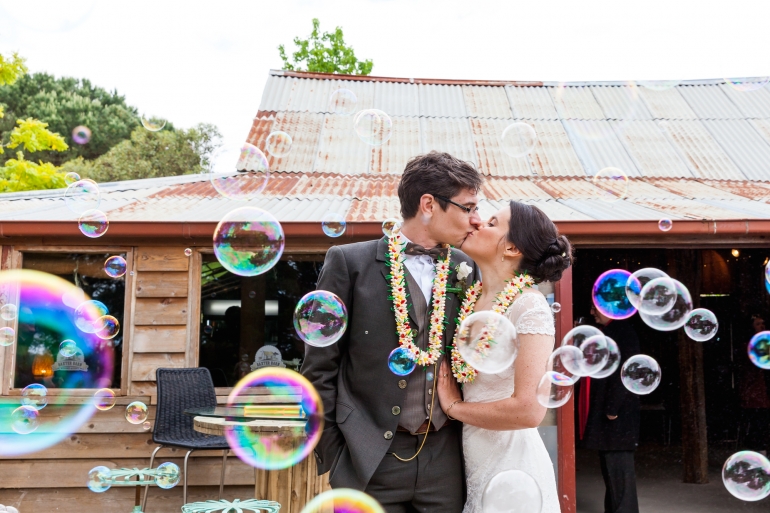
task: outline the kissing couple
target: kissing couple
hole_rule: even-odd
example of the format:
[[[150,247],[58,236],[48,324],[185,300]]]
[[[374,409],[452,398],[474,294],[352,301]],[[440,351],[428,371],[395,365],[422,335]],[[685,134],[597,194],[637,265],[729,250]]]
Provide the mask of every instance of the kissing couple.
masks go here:
[[[478,195],[484,179],[473,165],[445,153],[431,152],[408,161],[397,189],[403,221],[400,231],[378,240],[331,247],[327,253],[316,288],[336,294],[347,305],[348,329],[337,343],[327,347],[306,346],[302,373],[315,387],[323,401],[326,423],[315,453],[319,475],[328,472],[331,487],[361,490],[375,498],[388,513],[422,512],[481,513],[481,497],[487,483],[499,472],[516,469],[529,473],[540,487],[544,513],[556,513],[560,510],[552,463],[536,428],[547,413],[535,394],[554,346],[555,324],[549,304],[535,285],[543,281],[557,282],[573,260],[570,243],[540,209],[513,200],[485,221],[478,214]],[[496,374],[484,374],[467,365],[453,345],[458,316],[490,309],[509,318],[518,332],[518,354],[512,366]],[[389,370],[389,354],[400,346],[417,367],[405,377]]]

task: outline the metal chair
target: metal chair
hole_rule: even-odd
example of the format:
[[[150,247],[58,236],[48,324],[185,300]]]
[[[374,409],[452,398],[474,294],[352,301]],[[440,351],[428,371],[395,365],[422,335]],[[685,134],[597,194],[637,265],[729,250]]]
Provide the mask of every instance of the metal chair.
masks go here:
[[[156,371],[157,401],[158,401],[152,439],[159,446],[152,453],[149,467],[152,468],[156,453],[161,449],[176,447],[189,450],[184,457],[183,477],[184,481],[183,492],[183,504],[187,504],[188,457],[194,450],[223,450],[223,455],[220,484],[219,499],[222,499],[227,454],[229,447],[225,437],[208,435],[194,431],[192,416],[183,414],[186,409],[198,407],[216,407],[216,394],[209,370],[205,368],[170,369],[158,368]],[[149,487],[145,487],[145,491],[141,510],[145,511]]]

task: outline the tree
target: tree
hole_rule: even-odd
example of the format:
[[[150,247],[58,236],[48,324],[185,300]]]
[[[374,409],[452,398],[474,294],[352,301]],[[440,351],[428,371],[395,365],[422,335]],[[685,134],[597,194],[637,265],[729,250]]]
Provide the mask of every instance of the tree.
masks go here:
[[[336,73],[356,75],[369,75],[373,67],[373,60],[360,61],[356,58],[353,48],[345,45],[342,28],[337,26],[333,33],[325,32],[319,35],[320,22],[316,17],[312,21],[313,29],[308,39],[302,39],[295,37],[293,41],[298,48],[292,55],[292,63],[287,56],[284,45],[278,45],[279,54],[283,62],[284,69],[292,71],[303,71],[329,73]]]

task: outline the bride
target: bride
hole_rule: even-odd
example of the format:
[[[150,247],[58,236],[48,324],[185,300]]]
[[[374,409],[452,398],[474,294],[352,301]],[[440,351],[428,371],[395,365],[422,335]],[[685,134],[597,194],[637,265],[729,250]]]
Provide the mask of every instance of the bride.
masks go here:
[[[527,472],[539,485],[543,500],[542,513],[556,513],[560,511],[553,467],[543,442],[536,429],[545,416],[546,410],[536,399],[536,390],[554,346],[555,330],[553,316],[545,297],[530,284],[545,281],[558,282],[563,271],[571,265],[572,250],[569,242],[543,212],[534,206],[512,201],[509,207],[503,208],[464,241],[462,250],[476,262],[482,272],[483,288],[471,310],[476,311],[497,309],[510,319],[518,332],[519,348],[517,358],[511,367],[497,374],[476,374],[471,380],[463,378],[462,370],[469,376],[477,373],[465,365],[454,351],[451,368],[444,360],[439,376],[438,391],[441,407],[448,416],[463,423],[463,446],[467,485],[467,498],[463,513],[481,513],[482,493],[488,482],[499,472],[515,469]],[[461,394],[455,381],[466,381]]]

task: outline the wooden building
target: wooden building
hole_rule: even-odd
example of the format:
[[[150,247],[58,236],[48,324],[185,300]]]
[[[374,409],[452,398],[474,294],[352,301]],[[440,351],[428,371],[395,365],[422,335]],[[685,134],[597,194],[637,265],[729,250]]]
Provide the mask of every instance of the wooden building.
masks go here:
[[[614,248],[632,255],[637,248],[696,251],[718,248],[766,248],[770,227],[770,90],[737,91],[721,81],[688,82],[661,91],[626,83],[558,84],[353,77],[271,71],[248,141],[263,149],[268,133],[280,129],[292,135],[293,147],[285,158],[270,157],[271,175],[265,191],[243,204],[219,195],[206,176],[196,175],[102,184],[100,206],[111,222],[105,235],[91,240],[81,234],[60,190],[0,195],[0,269],[30,268],[99,281],[104,256],[123,254],[129,267],[115,303],[122,305],[122,333],[113,383],[119,406],[138,399],[151,405],[149,421],[154,418],[155,368],[210,367],[222,403],[242,370],[241,358],[252,367],[263,345],[279,347],[284,365],[296,368],[303,354],[290,322],[295,301],[312,288],[326,250],[332,245],[381,237],[381,220],[400,216],[396,191],[400,172],[410,157],[432,150],[447,151],[474,164],[485,174],[481,215],[490,215],[512,198],[539,206],[580,249]],[[86,475],[93,466],[145,467],[154,448],[149,431],[125,421],[120,406],[99,413],[57,445],[28,455],[0,458],[0,502],[33,513],[77,503],[78,511],[106,513],[128,510],[134,498],[131,489],[113,489],[97,496],[85,487]],[[270,273],[251,279],[225,273],[213,257],[212,234],[222,215],[246,203],[271,212],[283,225],[287,242],[282,260]],[[688,481],[704,478],[706,442],[702,346],[683,340],[680,349],[682,428]],[[227,464],[226,497],[252,497],[256,489],[291,512],[324,486],[322,478],[307,479],[309,462],[284,472],[258,474],[232,456]],[[389,142],[375,148],[360,141],[353,130],[353,116],[329,112],[329,95],[342,87],[357,95],[357,109],[379,108],[394,120]],[[557,473],[563,512],[575,512],[573,402],[547,417],[557,430]],[[216,498],[221,457],[215,453],[194,453],[190,469],[190,501]],[[501,131],[517,120],[532,125],[538,135],[534,150],[520,159],[507,156],[500,143]],[[9,401],[20,395],[16,346],[0,347],[0,393]],[[609,166],[622,169],[628,177],[627,197],[610,203],[590,178]],[[557,340],[572,326],[573,306],[573,273],[553,287],[554,299],[564,306],[557,316]],[[179,511],[182,487],[170,490],[151,490],[147,511]],[[325,236],[320,223],[329,211],[344,215],[347,228],[339,239]],[[699,271],[671,256],[681,280]],[[179,450],[160,452],[160,461],[181,462]],[[674,221],[671,231],[660,231],[658,221],[664,218]],[[42,410],[42,415],[55,415],[70,404]]]

